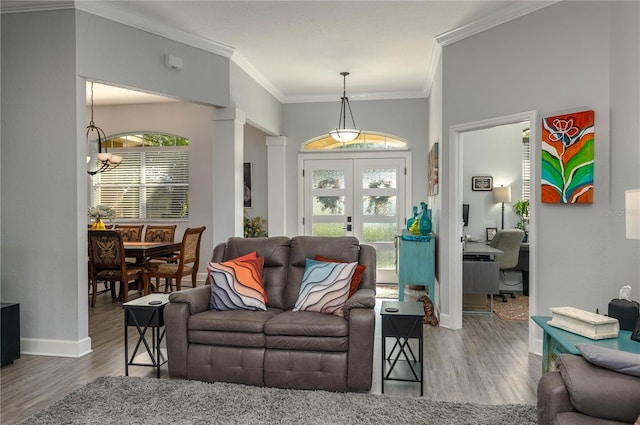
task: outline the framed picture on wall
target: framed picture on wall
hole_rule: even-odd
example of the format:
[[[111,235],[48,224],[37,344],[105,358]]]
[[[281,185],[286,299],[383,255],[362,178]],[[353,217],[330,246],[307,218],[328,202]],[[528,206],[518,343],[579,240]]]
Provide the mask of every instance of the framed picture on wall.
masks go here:
[[[486,240],[488,241],[492,241],[492,240],[495,236],[497,232],[497,228],[496,228],[490,227],[492,228],[486,228]]]
[[[246,208],[252,208],[252,165],[250,162],[246,162],[243,164],[244,182],[243,194],[244,206]]]
[[[493,180],[492,176],[472,176],[472,191],[493,191]]]

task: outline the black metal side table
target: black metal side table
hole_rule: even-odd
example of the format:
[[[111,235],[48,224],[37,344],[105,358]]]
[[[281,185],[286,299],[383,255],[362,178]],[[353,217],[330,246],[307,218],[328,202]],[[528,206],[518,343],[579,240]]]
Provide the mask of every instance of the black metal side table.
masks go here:
[[[423,373],[424,357],[423,340],[423,319],[425,315],[423,303],[417,302],[383,301],[381,306],[382,326],[382,392],[383,394],[385,381],[420,382],[420,394],[422,397],[424,384]],[[418,341],[418,355],[417,358],[409,343],[412,338]],[[394,338],[393,346],[387,355],[386,338]]]
[[[123,304],[125,316],[124,336],[125,342],[125,375],[129,376],[129,366],[140,366],[155,367],[157,371],[157,378],[160,378],[160,367],[167,362],[167,357],[166,350],[160,347],[165,334],[163,312],[165,305],[169,302],[168,298],[169,294],[151,294]],[[138,340],[130,358],[129,355],[129,347],[128,330],[130,326],[135,327],[138,333]],[[149,328],[151,328],[151,346],[147,340],[146,333]],[[138,354],[141,344],[147,349]]]

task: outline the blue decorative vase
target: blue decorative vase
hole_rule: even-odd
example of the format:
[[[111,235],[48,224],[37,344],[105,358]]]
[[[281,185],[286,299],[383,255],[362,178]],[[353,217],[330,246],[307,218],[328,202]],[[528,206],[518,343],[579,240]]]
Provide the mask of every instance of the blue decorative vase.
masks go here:
[[[419,218],[419,226],[420,234],[424,236],[430,235],[432,228],[432,222],[428,214],[427,206],[425,202],[421,202],[421,210]]]
[[[413,206],[413,217],[412,217],[407,220],[407,230],[411,230],[410,229],[412,225],[418,217],[418,208],[417,206]]]

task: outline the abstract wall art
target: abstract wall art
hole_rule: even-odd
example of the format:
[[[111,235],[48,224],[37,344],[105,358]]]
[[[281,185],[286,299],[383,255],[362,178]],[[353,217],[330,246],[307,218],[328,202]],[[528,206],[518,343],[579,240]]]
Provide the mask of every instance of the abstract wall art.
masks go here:
[[[439,180],[438,172],[439,164],[438,166],[439,157],[438,159],[439,154],[438,150],[439,146],[438,142],[435,142],[428,154],[428,196],[438,195],[438,178]]]
[[[594,111],[591,110],[543,118],[542,123],[541,168],[541,203],[564,203],[568,204],[593,202],[594,158]]]

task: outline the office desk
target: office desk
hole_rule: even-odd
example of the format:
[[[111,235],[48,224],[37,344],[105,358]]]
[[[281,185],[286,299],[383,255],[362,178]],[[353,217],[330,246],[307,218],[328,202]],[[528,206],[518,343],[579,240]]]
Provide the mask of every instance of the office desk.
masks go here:
[[[465,243],[463,251],[463,258],[473,256],[482,257],[493,260],[494,256],[498,254],[502,254],[503,251],[492,247],[488,245],[483,242],[471,242],[469,241]]]
[[[463,293],[474,294],[495,294],[499,293],[499,264],[494,259],[495,255],[501,254],[504,252],[480,242],[466,242],[463,253]],[[493,313],[493,297],[491,297],[489,314]]]

